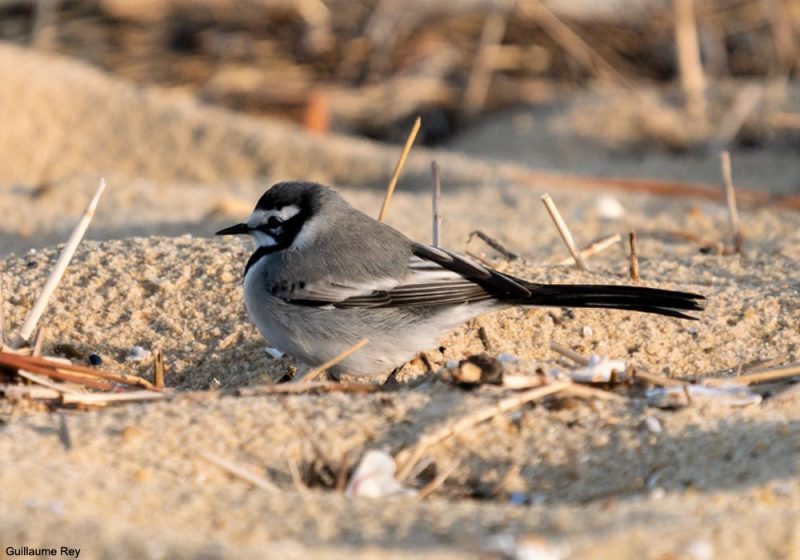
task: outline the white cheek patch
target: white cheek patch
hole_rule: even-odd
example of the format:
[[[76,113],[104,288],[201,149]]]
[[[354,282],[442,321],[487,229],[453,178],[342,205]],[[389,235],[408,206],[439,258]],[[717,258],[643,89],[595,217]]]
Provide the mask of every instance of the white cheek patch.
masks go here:
[[[306,221],[303,225],[293,241],[290,247],[291,250],[298,250],[309,244],[316,236],[316,222],[313,218]]]
[[[257,245],[260,247],[271,247],[277,245],[276,240],[270,235],[262,231],[256,230],[252,231],[252,233]]]

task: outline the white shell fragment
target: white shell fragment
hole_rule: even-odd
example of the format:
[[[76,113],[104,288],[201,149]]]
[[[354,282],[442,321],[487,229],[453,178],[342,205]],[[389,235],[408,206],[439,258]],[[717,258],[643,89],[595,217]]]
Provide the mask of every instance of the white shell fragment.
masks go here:
[[[146,349],[141,346],[136,345],[130,348],[125,358],[125,361],[130,362],[138,362],[143,360],[147,358],[151,355],[151,351]]]
[[[394,460],[388,453],[378,450],[369,450],[364,454],[345,491],[345,495],[349,498],[361,497],[372,498],[380,498],[394,496],[414,495],[417,491],[405,487],[395,479],[396,467]]]
[[[704,403],[713,402],[732,407],[744,407],[759,403],[762,399],[761,395],[753,392],[746,386],[733,384],[720,387],[710,387],[693,384],[682,386],[677,386],[654,388],[650,389],[645,393],[649,405],[661,408],[673,408],[684,407],[694,403]]]
[[[616,220],[621,218],[626,214],[623,206],[615,197],[608,195],[601,195],[596,202],[596,210],[599,217],[605,220]]]
[[[591,355],[587,366],[569,372],[570,378],[576,382],[587,383],[591,382],[595,383],[610,382],[612,378],[612,372],[616,372],[618,380],[624,379],[626,368],[626,364],[625,360],[619,359],[611,359],[601,356]]]
[[[283,357],[284,353],[278,349],[273,347],[268,347],[263,350],[274,359],[279,359]]]
[[[652,416],[646,416],[643,420],[643,424],[648,431],[654,434],[661,434],[663,431],[662,425],[658,419]]]
[[[566,557],[570,551],[568,544],[564,542],[548,539],[535,534],[520,535],[516,536],[506,534],[495,537],[489,547],[489,552],[497,552],[508,558],[516,560],[560,560]]]

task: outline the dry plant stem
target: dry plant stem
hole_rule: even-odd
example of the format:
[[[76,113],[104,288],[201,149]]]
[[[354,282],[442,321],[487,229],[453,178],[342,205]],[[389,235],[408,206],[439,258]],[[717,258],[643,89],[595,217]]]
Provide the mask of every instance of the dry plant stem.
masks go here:
[[[480,230],[474,230],[469,234],[467,242],[468,244],[473,237],[477,237],[487,244],[490,247],[502,255],[507,260],[512,261],[517,259],[518,255],[507,249],[498,241]]]
[[[454,459],[447,468],[437,475],[435,479],[425,486],[417,493],[416,498],[418,500],[422,500],[440,488],[449,477],[453,474],[460,464],[460,459]]]
[[[21,369],[17,370],[17,375],[33,383],[58,391],[60,393],[81,393],[81,391],[63,383],[56,383],[52,382],[46,377]]]
[[[378,220],[382,223],[385,219],[389,204],[401,172],[421,125],[421,118],[417,117],[407,139],[398,161],[395,167],[390,181],[388,185],[384,200],[380,211]]]
[[[154,359],[154,384],[156,388],[161,389],[165,388],[164,374],[163,353],[161,350],[157,350]]]
[[[32,43],[37,49],[48,50],[54,47],[57,37],[57,27],[58,6],[61,0],[38,0],[34,5],[34,17],[31,34]]]
[[[132,386],[137,386],[152,390],[158,390],[153,384],[142,378],[127,374],[122,374],[106,372],[85,367],[53,361],[46,358],[31,356],[21,356],[11,352],[0,352],[0,364],[11,367],[26,368],[30,365],[52,369],[60,372],[63,371],[81,374],[82,378],[89,377],[99,378]]]
[[[314,380],[321,375],[328,369],[364,347],[369,341],[368,337],[360,340],[350,347],[335,357],[319,366],[310,370],[306,374],[299,378],[295,378],[292,382],[302,382],[306,383]]]
[[[792,113],[779,111],[772,114],[767,117],[768,124],[772,127],[779,128],[800,129],[800,113]]]
[[[442,217],[440,212],[441,194],[441,181],[439,164],[433,160],[431,164],[433,179],[432,214],[433,214],[432,227],[432,243],[434,247],[439,247],[442,233]]]
[[[734,185],[733,185],[730,153],[726,150],[721,153],[721,168],[725,189],[725,195],[729,216],[730,226],[732,231],[734,251],[740,254],[743,240]]]
[[[694,8],[694,0],[673,0],[675,23],[674,34],[678,52],[678,59],[682,88],[686,99],[688,115],[703,127],[706,121],[705,81],[701,61],[700,50]]]
[[[703,385],[712,386],[724,385],[732,382],[737,384],[748,385],[761,383],[800,376],[800,363],[796,363],[781,368],[777,368],[734,377],[706,379],[702,381]]]
[[[60,401],[64,404],[74,404],[101,405],[113,403],[128,402],[138,402],[154,400],[164,400],[172,398],[173,394],[165,392],[157,392],[141,390],[118,393],[101,393],[63,394]]]
[[[668,387],[683,386],[686,384],[678,380],[644,371],[639,367],[634,367],[634,371],[631,378],[639,379],[656,386]]]
[[[542,201],[546,208],[550,216],[553,221],[578,268],[584,271],[590,270],[576,248],[572,235],[549,194],[542,195]]]
[[[491,82],[492,73],[495,67],[499,47],[505,33],[507,24],[507,14],[500,11],[494,11],[487,14],[481,34],[477,55],[470,74],[464,98],[463,117],[471,118],[480,113],[484,106]]]
[[[113,386],[95,379],[85,377],[80,374],[74,374],[68,373],[49,367],[45,367],[32,363],[24,363],[18,364],[1,363],[2,365],[13,368],[18,371],[23,369],[49,378],[76,383],[102,391],[109,391],[113,390]]]
[[[714,144],[720,148],[727,146],[734,140],[749,116],[756,108],[762,100],[764,96],[764,87],[759,84],[748,84],[739,91],[733,105],[723,118],[715,139]]]
[[[23,341],[28,342],[49,301],[86,231],[93,217],[100,198],[106,187],[105,179],[101,179],[97,190],[80,220],[74,229],[59,257],[39,296],[28,315],[20,332]]]
[[[613,235],[590,244],[589,246],[582,250],[580,252],[581,257],[585,259],[600,253],[621,241],[621,235],[617,234]],[[571,257],[563,259],[556,264],[560,266],[565,266],[575,262]]]
[[[798,52],[798,44],[792,16],[788,11],[789,3],[778,0],[761,0],[762,9],[770,25],[776,50],[781,62],[781,73],[788,73],[800,65],[800,56]]]
[[[225,471],[239,478],[248,482],[254,486],[267,492],[275,493],[280,491],[278,487],[265,477],[254,474],[242,467],[230,461],[209,452],[205,451],[197,454],[202,458]]]
[[[630,258],[630,263],[629,270],[631,279],[638,282],[640,279],[637,242],[636,231],[631,231],[629,234]]]
[[[31,355],[35,357],[41,356],[44,337],[45,335],[45,327],[41,327],[36,330],[34,337],[34,341]]]
[[[232,394],[238,396],[255,396],[269,394],[297,394],[317,392],[368,393],[377,392],[381,390],[380,385],[375,385],[356,383],[343,383],[327,381],[295,383],[286,383],[266,385],[262,385],[225,391],[224,394]]]
[[[59,400],[61,396],[61,392],[57,390],[38,386],[12,385],[0,385],[0,393],[4,394],[7,399],[14,399],[51,400]]]
[[[347,485],[348,465],[348,458],[349,454],[346,450],[342,455],[341,459],[339,463],[339,468],[336,474],[336,480],[335,491],[338,493],[343,493],[345,490]]]
[[[557,343],[551,342],[550,345],[550,349],[555,352],[565,357],[582,366],[588,366],[589,360],[580,354],[568,348],[561,346]]]
[[[306,495],[308,492],[308,488],[303,481],[299,468],[296,461],[291,457],[287,457],[287,463],[293,483],[297,492],[302,495]]]
[[[616,82],[628,88],[628,82],[619,72],[596,51],[583,40],[580,36],[564,23],[549,9],[539,0],[517,3],[524,14],[535,18],[537,23],[581,65],[596,75],[604,75],[611,78]]]
[[[491,351],[491,344],[486,329],[482,326],[478,326],[478,335],[481,341],[485,351]]]
[[[572,384],[571,383],[559,382],[516,394],[501,400],[495,404],[482,408],[455,421],[447,424],[422,437],[415,445],[400,452],[396,458],[396,463],[400,466],[397,476],[398,480],[404,480],[425,452],[430,447],[467,430],[487,420],[515,409],[525,404],[561,391]]]

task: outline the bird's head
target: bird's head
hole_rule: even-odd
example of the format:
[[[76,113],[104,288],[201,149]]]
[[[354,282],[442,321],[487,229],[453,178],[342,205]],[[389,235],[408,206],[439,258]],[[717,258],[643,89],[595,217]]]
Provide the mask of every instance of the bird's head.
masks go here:
[[[333,198],[338,196],[332,189],[316,183],[292,181],[275,184],[262,195],[250,216],[243,222],[218,231],[215,235],[236,235],[247,234],[253,237],[258,247],[275,251],[288,248],[295,248],[310,241],[320,228],[315,226],[324,205]]]

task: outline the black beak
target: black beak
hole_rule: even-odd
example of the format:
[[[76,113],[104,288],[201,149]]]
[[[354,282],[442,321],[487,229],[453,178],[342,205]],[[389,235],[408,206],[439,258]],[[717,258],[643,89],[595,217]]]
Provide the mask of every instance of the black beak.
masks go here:
[[[251,228],[245,223],[241,223],[218,231],[215,235],[236,235],[247,234],[251,232]]]

